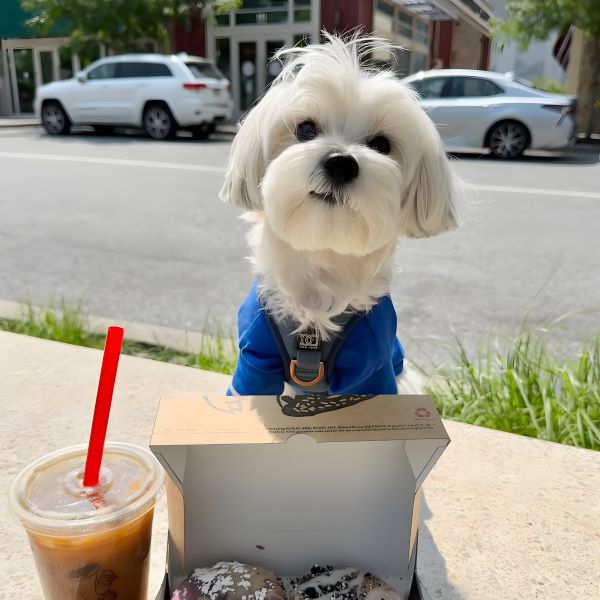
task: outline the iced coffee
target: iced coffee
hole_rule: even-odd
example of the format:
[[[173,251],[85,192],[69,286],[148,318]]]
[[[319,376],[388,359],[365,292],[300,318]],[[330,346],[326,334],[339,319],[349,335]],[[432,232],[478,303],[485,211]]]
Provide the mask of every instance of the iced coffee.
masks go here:
[[[82,483],[86,451],[84,446],[65,449],[42,458],[22,471],[11,485],[9,498],[12,509],[21,520],[28,534],[46,600],[146,600],[153,512],[156,500],[162,489],[164,475],[159,463],[148,450],[127,444],[110,443],[105,446],[99,485],[85,488]]]

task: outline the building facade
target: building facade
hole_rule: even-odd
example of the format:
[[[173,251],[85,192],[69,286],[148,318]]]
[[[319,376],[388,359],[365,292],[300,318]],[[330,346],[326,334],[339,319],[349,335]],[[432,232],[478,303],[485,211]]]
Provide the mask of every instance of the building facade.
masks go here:
[[[279,48],[299,44],[318,43],[321,30],[344,34],[358,30],[385,38],[398,47],[393,56],[388,54],[374,55],[373,59],[394,69],[400,77],[433,67],[487,68],[489,59],[489,19],[492,13],[486,0],[244,0],[238,10],[215,16],[212,20],[188,19],[171,25],[173,50],[212,58],[231,81],[236,118],[244,113],[277,76],[281,67],[271,59]],[[24,25],[27,16],[21,11],[19,0],[3,0],[0,4],[0,115],[18,115],[31,113],[35,88],[44,83],[73,76],[81,66],[79,57],[70,52],[67,37],[34,38]],[[100,47],[94,59],[104,54]]]
[[[440,67],[487,68],[489,57],[489,18],[493,13],[485,0],[244,0],[240,9],[218,16],[211,22],[188,20],[173,27],[175,50],[212,58],[231,81],[236,117],[244,113],[277,75],[281,66],[271,61],[273,54],[282,46],[318,42],[321,30],[344,33],[360,30],[380,36],[400,47],[392,58],[388,54],[374,55],[374,59],[393,68],[400,77],[436,66]]]
[[[0,5],[0,116],[13,116],[30,115],[33,111],[33,102],[36,88],[41,85],[53,81],[72,77],[81,67],[79,57],[73,54],[68,46],[69,38],[65,36],[42,38],[32,36],[32,32],[26,26],[27,14],[22,11],[19,0],[1,0]],[[97,56],[88,57],[88,61],[101,56],[102,49],[98,48]]]

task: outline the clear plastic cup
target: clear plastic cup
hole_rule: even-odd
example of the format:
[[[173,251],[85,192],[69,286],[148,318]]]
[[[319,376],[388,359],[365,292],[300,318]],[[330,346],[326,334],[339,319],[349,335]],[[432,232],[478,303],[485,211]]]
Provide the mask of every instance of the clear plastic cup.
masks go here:
[[[14,479],[9,491],[9,506],[21,521],[28,535],[46,600],[79,600],[83,599],[122,600],[146,600],[152,523],[154,506],[164,486],[164,473],[160,464],[148,449],[124,443],[106,443],[99,484],[93,487],[83,487],[82,483],[87,447],[82,445],[60,450],[43,457],[29,465]]]

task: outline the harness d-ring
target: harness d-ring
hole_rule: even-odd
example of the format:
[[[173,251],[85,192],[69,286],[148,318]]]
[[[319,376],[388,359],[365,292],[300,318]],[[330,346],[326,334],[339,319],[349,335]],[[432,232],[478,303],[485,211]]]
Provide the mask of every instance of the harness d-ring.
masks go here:
[[[292,359],[290,363],[290,376],[293,381],[297,384],[302,387],[310,387],[319,383],[323,379],[325,372],[323,360],[319,362],[319,371],[316,377],[312,380],[308,381],[304,381],[298,378],[295,373],[297,364],[297,359]]]

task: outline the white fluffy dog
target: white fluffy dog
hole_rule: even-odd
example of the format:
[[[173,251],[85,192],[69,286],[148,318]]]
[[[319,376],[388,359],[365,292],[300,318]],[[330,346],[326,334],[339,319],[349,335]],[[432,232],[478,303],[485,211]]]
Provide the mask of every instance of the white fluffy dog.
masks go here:
[[[258,104],[248,113],[234,141],[221,198],[246,210],[254,225],[250,238],[257,284],[239,312],[241,355],[230,392],[246,394],[281,393],[284,380],[309,391],[336,393],[374,393],[395,392],[389,378],[401,370],[402,350],[395,338],[395,314],[389,298],[393,256],[399,236],[418,237],[432,236],[457,227],[456,185],[435,127],[417,103],[412,92],[391,73],[366,69],[361,64],[373,49],[387,47],[381,39],[355,38],[348,41],[329,35],[326,44],[282,50],[277,57],[286,61],[282,72]],[[363,354],[369,367],[356,374],[361,358],[344,359],[339,347],[334,349],[329,365],[302,357],[304,376],[298,374],[294,348],[303,355],[312,350],[323,354],[323,343],[335,344],[336,338],[360,348],[346,349],[345,353]],[[361,334],[344,332],[352,315],[367,319]],[[383,379],[376,374],[383,369],[388,373]]]

